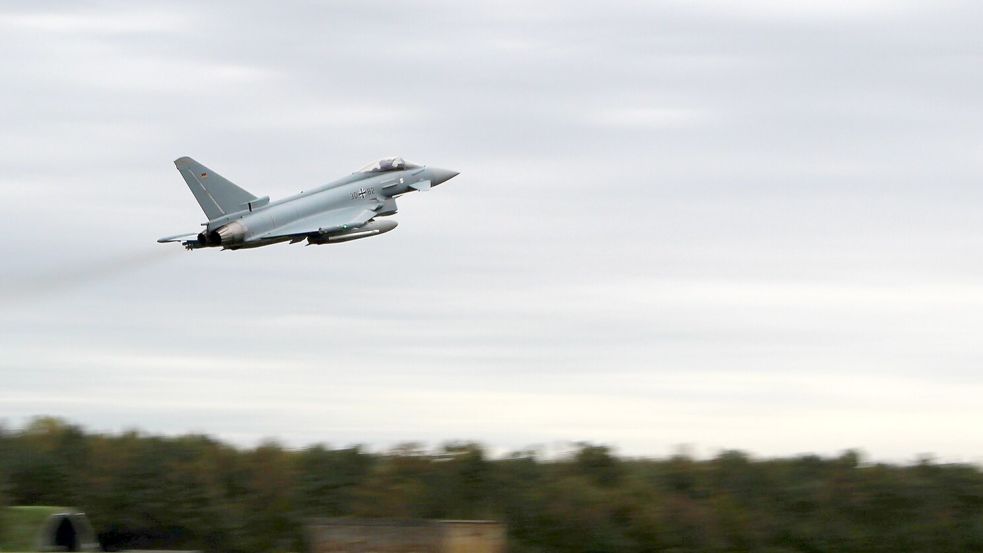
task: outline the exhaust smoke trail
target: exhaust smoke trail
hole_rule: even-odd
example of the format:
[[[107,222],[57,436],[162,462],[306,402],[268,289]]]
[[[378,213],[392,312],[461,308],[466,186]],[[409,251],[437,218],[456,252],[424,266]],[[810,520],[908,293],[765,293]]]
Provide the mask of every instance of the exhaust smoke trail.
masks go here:
[[[141,269],[158,264],[182,254],[182,249],[158,249],[133,251],[81,262],[68,263],[60,267],[52,267],[32,274],[0,276],[0,306],[9,306],[43,300],[59,294],[79,289],[91,284],[98,283]]]

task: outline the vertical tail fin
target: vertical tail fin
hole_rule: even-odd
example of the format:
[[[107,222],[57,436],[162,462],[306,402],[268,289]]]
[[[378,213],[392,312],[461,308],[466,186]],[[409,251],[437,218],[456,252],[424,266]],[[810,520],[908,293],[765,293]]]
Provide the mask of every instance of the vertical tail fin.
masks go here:
[[[189,157],[182,157],[173,161],[205,214],[211,220],[236,211],[244,210],[244,204],[258,198]]]

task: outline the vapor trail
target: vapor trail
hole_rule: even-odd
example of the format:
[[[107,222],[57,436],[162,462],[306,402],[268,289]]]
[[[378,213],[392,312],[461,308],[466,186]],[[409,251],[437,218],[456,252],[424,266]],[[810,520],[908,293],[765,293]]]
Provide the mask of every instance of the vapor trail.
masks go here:
[[[98,283],[150,266],[158,264],[183,253],[181,249],[162,248],[157,249],[133,251],[100,258],[91,258],[81,262],[72,262],[31,273],[19,275],[0,275],[0,306],[26,303],[46,299],[52,296],[81,288],[94,283]]]

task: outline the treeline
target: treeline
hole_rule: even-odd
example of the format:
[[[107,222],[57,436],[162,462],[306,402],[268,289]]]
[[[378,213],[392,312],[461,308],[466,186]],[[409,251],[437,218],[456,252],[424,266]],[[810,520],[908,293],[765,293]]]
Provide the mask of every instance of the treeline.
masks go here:
[[[238,449],[206,436],[160,437],[131,432],[115,435],[92,434],[62,421],[45,417],[18,431],[0,429],[0,501],[20,505],[67,505],[85,510],[108,548],[197,548],[212,552],[242,553],[304,550],[304,519],[333,516],[492,519],[508,523],[511,553],[771,552],[983,552],[983,474],[977,466],[936,464],[926,460],[910,466],[867,464],[853,451],[832,459],[812,456],[757,461],[738,451],[725,452],[710,460],[695,460],[682,454],[666,459],[620,459],[606,447],[584,444],[562,460],[545,460],[528,451],[493,460],[477,444],[450,444],[431,451],[411,444],[380,455],[359,448],[333,449],[318,445],[294,452],[271,442],[252,449]]]

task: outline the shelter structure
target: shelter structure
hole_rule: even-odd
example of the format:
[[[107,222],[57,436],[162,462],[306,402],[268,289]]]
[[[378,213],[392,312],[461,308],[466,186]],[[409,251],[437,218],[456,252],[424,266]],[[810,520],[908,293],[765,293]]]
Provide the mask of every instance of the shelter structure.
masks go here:
[[[62,512],[50,515],[43,523],[37,537],[37,550],[41,552],[58,551],[78,552],[83,551],[100,551],[101,548],[93,529],[84,513],[76,512]]]
[[[504,524],[494,521],[476,520],[356,519],[335,518],[310,520],[307,529],[310,553],[506,553],[506,529]]]
[[[3,532],[0,541],[0,551],[97,551],[101,550],[94,532],[84,513],[72,508],[53,506],[14,506],[0,509],[0,522],[3,526]]]

